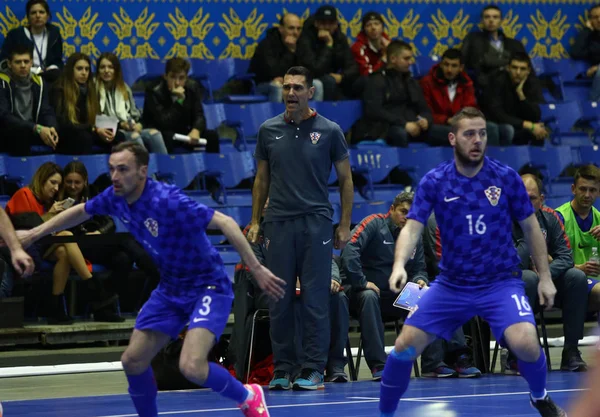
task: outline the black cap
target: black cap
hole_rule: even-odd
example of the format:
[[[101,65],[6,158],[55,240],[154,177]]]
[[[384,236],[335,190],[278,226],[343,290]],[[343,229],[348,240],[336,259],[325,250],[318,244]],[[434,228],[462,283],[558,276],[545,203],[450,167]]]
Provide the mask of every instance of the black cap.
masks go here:
[[[362,27],[363,31],[367,23],[373,20],[377,20],[381,22],[383,26],[384,22],[382,17],[379,13],[372,11],[366,13],[363,17],[362,22]]]
[[[337,21],[337,10],[335,7],[328,5],[324,5],[319,8],[316,12],[314,16],[314,19],[318,21]]]

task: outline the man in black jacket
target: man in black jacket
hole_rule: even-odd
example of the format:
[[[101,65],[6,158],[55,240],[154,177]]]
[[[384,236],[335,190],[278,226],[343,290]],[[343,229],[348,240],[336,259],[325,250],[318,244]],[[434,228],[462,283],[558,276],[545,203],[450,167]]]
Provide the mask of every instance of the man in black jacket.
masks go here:
[[[8,69],[0,73],[0,127],[3,139],[0,148],[14,155],[23,156],[30,155],[30,149],[32,145],[46,145],[54,149],[58,143],[59,138],[56,129],[57,123],[54,111],[50,105],[45,83],[41,77],[30,72],[33,61],[33,51],[28,45],[15,45],[8,56]]]
[[[525,53],[515,53],[509,63],[507,71],[501,72],[490,86],[486,90],[482,98],[481,104],[485,111],[488,118],[495,123],[511,125],[514,129],[513,144],[530,144],[542,146],[549,133],[541,119],[541,113],[540,104],[544,102],[541,85],[538,79],[531,71],[531,62],[529,56]]]
[[[156,129],[160,131],[170,153],[177,147],[184,147],[191,150],[199,146],[198,140],[202,138],[207,139],[206,152],[219,153],[219,138],[215,131],[207,130],[202,105],[203,94],[201,88],[197,82],[188,78],[188,73],[190,69],[190,63],[182,58],[173,58],[166,62],[165,75],[155,83],[151,84],[146,90],[143,115],[144,126]],[[190,137],[190,143],[173,140],[175,133]]]
[[[522,178],[534,209],[548,248],[550,272],[557,291],[556,303],[563,311],[563,328],[565,341],[562,353],[561,370],[570,371],[586,371],[587,367],[578,349],[578,342],[584,335],[584,325],[587,311],[588,287],[586,274],[582,271],[575,268],[570,244],[559,216],[556,211],[544,205],[543,185],[540,179],[530,174],[524,174]],[[539,278],[534,264],[531,258],[531,253],[520,227],[516,222],[513,226],[513,239],[520,258],[526,292],[531,308],[536,309],[538,298],[538,289]],[[518,368],[510,353],[505,368],[506,373],[517,373]]]
[[[369,76],[363,96],[364,117],[359,123],[355,131],[358,141],[367,138],[373,139],[384,138],[392,146],[407,147],[409,141],[428,141],[428,131],[433,122],[433,117],[425,99],[419,83],[411,76],[410,67],[414,62],[414,55],[411,46],[405,42],[394,39],[387,47],[387,56],[388,62],[386,68]]]
[[[479,32],[473,32],[468,34],[464,39],[461,50],[463,55],[463,59],[467,70],[474,73],[472,78],[475,82],[476,86],[480,91],[485,89],[489,85],[493,84],[497,75],[508,65],[511,56],[516,53],[526,53],[524,46],[520,41],[505,36],[501,29],[502,19],[502,13],[499,7],[495,5],[488,5],[483,10],[481,16],[483,30]]]
[[[248,72],[255,74],[256,89],[258,93],[267,95],[270,102],[282,102],[282,89],[283,77],[289,68],[300,65],[300,58],[302,54],[302,50],[298,48],[299,44],[298,40],[302,30],[302,25],[300,19],[296,14],[288,13],[281,18],[279,26],[269,29],[266,33],[266,37],[258,44],[249,66]],[[313,81],[316,90],[314,95],[322,97],[322,83]]]
[[[593,78],[593,82],[589,98],[592,102],[600,100],[600,5],[596,4],[589,11],[588,19],[585,24],[585,27],[579,32],[571,49],[570,54],[573,59],[579,59],[588,61],[590,68],[588,68],[586,75]]]
[[[339,29],[339,24],[337,18],[337,9],[329,5],[323,5],[304,24],[303,30],[299,42],[299,48],[303,51],[300,55],[301,65],[307,67],[314,76],[313,85],[316,81],[315,101],[328,100],[336,100],[351,96],[353,83],[359,77],[359,70],[351,51],[348,39]],[[318,96],[320,89],[318,83],[322,83],[323,97]]]

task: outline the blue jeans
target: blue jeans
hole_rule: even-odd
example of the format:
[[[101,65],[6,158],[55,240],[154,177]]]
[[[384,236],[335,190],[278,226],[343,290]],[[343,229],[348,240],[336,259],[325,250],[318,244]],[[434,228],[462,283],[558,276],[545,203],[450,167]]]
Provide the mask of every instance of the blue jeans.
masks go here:
[[[592,86],[590,91],[589,98],[592,101],[600,101],[600,66],[599,64],[598,69],[593,77]]]
[[[0,275],[0,298],[9,298],[12,294],[12,290],[14,286],[14,273],[11,265],[7,262],[4,259],[0,258],[0,263],[4,264],[1,265],[2,275]]]
[[[162,135],[158,130],[154,129],[141,129],[143,130],[139,133],[131,131],[122,131],[127,141],[132,141],[137,143],[145,147],[150,153],[163,154],[168,154]]]

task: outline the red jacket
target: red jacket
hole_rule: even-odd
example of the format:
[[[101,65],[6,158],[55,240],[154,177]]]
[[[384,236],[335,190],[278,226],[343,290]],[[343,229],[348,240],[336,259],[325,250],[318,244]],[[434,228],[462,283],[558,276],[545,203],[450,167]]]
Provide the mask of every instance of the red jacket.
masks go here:
[[[427,103],[433,114],[433,120],[434,124],[447,124],[448,119],[465,107],[478,107],[477,105],[473,83],[469,76],[464,71],[460,73],[457,80],[458,82],[456,93],[453,101],[451,102],[448,94],[447,83],[443,77],[439,63],[433,66],[428,74],[420,80],[420,84]]]
[[[360,76],[368,75],[380,69],[380,68],[386,64],[380,59],[383,55],[382,51],[375,51],[370,45],[367,37],[364,32],[361,31],[358,35],[356,40],[351,49],[353,56],[359,67]],[[383,33],[382,36],[389,40],[388,34]]]

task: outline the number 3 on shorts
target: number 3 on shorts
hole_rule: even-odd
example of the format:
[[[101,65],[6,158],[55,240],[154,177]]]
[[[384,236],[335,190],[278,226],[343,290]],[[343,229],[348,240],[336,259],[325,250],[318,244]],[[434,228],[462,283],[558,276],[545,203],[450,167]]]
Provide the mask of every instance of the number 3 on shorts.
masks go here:
[[[522,316],[530,315],[532,310],[527,298],[524,294],[519,301],[519,296],[516,294],[511,295],[511,296],[514,300],[519,311],[519,315]]]
[[[199,309],[198,312],[200,315],[205,316],[209,314],[211,310],[210,307],[212,300],[211,296],[205,295],[202,299],[202,308]]]

